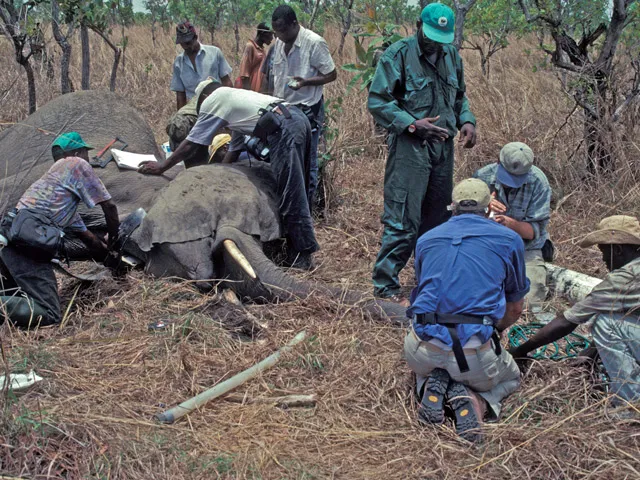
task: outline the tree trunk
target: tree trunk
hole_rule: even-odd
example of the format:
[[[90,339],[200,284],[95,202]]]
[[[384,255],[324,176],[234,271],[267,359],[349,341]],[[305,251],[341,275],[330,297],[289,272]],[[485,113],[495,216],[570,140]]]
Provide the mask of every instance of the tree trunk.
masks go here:
[[[81,86],[82,90],[90,90],[90,49],[89,40],[88,27],[83,23],[80,28],[81,39],[82,57],[82,73]]]
[[[319,5],[321,2],[321,0],[315,0],[315,2],[313,10],[309,21],[309,25],[308,27],[311,31],[313,28],[313,26],[318,13]]]
[[[343,23],[343,27],[341,33],[341,38],[338,51],[339,56],[343,57],[343,51],[346,37],[350,31],[352,19],[352,13],[351,6],[354,4],[352,3],[348,10],[345,19]]]
[[[27,76],[28,91],[29,111],[29,115],[35,112],[37,107],[36,98],[36,89],[33,69],[30,62],[27,56],[22,64]]]
[[[51,0],[52,22],[52,28],[55,39],[62,51],[60,66],[61,74],[61,93],[64,94],[72,92],[73,88],[69,75],[70,58],[72,51],[72,47],[68,40],[73,34],[74,28],[73,24],[69,24],[66,36],[63,35],[60,28],[59,19],[59,6],[56,0]]]
[[[454,0],[455,18],[455,26],[454,39],[453,44],[457,50],[461,49],[463,42],[463,37],[464,23],[469,10],[473,7],[477,0],[469,0],[465,3],[462,3],[458,0]]]
[[[110,81],[110,91],[113,92],[115,91],[116,82],[117,74],[117,70],[120,59],[122,52],[122,50],[118,47],[108,38],[106,34],[97,28],[91,27],[93,31],[101,37],[114,52],[114,63],[113,63]]]
[[[155,17],[152,21],[151,27],[152,39],[152,43],[155,50],[156,47],[156,22]]]
[[[239,26],[237,21],[235,21],[234,26],[235,46],[235,54],[236,60],[238,63],[239,59],[240,41],[240,39]]]
[[[126,49],[128,42],[128,40],[125,35],[125,28],[124,23],[121,28],[121,43],[122,47],[121,49],[122,65],[122,69],[123,73],[124,73],[126,61]]]

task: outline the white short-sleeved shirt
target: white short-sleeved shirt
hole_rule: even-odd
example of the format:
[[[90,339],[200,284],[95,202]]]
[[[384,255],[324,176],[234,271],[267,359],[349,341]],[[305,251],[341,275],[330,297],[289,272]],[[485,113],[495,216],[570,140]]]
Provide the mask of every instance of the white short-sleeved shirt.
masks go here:
[[[196,123],[188,135],[187,140],[200,145],[210,145],[213,139],[220,129],[227,128],[233,132],[244,135],[252,135],[260,115],[259,111],[275,103],[282,103],[281,99],[249,90],[226,87],[219,87],[203,101],[200,110]],[[234,134],[234,140],[229,149],[231,151],[240,150],[242,137]]]
[[[272,72],[274,79],[274,95],[284,99],[292,105],[301,105],[312,106],[319,102],[323,94],[323,86],[308,86],[294,91],[286,85],[291,77],[311,78],[319,74],[326,75],[335,70],[335,65],[326,42],[322,37],[310,30],[301,27],[293,46],[288,55],[285,55],[285,43],[277,39],[274,47]]]
[[[196,67],[195,69],[189,57],[183,52],[178,55],[175,60],[173,66],[173,76],[171,81],[170,90],[177,92],[185,91],[188,100],[192,98],[195,93],[195,89],[200,82],[210,76],[215,82],[220,82],[223,77],[230,75],[232,70],[220,49],[214,46],[206,45],[201,44],[195,60]]]

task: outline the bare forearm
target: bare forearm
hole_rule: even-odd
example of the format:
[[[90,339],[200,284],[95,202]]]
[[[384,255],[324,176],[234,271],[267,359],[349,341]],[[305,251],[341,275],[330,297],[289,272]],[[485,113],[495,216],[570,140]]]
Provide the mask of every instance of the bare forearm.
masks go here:
[[[506,306],[506,311],[504,317],[500,320],[496,326],[497,330],[502,331],[507,329],[511,327],[521,316],[524,302],[524,299],[516,302],[508,302]]]
[[[535,233],[533,228],[531,224],[527,222],[517,221],[514,220],[513,225],[511,228],[517,233],[525,240],[531,240],[535,237]]]
[[[111,201],[106,202],[102,202],[100,205],[102,208],[104,214],[108,232],[109,236],[109,244],[112,245],[116,240],[118,236],[119,226],[119,222],[117,206]]]
[[[317,75],[317,76],[304,79],[304,86],[321,86],[332,82],[336,80],[337,74],[336,69],[328,74],[324,75]]]
[[[104,257],[107,253],[107,247],[96,235],[91,232],[87,230],[87,231],[77,233],[78,238],[88,247],[91,252],[92,256],[97,257]]]
[[[177,110],[179,110],[186,105],[187,101],[186,94],[185,92],[176,92],[176,102]]]
[[[199,149],[199,145],[184,139],[180,144],[174,153],[167,159],[163,161],[158,163],[158,168],[163,172],[171,168],[176,165],[182,161],[188,161],[197,154]]]
[[[559,315],[551,322],[542,328],[541,330],[525,343],[514,349],[511,352],[514,357],[525,357],[529,352],[549,343],[553,342],[565,336],[574,331],[577,326],[574,324],[566,320],[563,315]]]
[[[225,155],[221,163],[226,164],[235,163],[238,159],[240,155],[241,151],[228,151]]]

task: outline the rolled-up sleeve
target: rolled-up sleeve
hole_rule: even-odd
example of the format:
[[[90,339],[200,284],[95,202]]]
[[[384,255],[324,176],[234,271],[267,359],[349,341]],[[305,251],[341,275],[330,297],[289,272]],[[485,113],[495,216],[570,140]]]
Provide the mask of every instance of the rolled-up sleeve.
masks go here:
[[[368,108],[377,123],[384,128],[398,134],[403,133],[416,119],[410,114],[400,107],[399,100],[394,97],[394,93],[400,85],[402,81],[401,67],[397,64],[403,60],[399,56],[391,55],[387,51],[381,58],[376,69],[370,89],[368,99]]]
[[[526,268],[524,258],[524,245],[523,240],[519,237],[514,237],[514,246],[512,250],[508,264],[507,272],[505,280],[505,298],[507,302],[516,302],[524,298],[530,289],[530,282],[526,275]]]
[[[534,240],[540,238],[541,233],[545,231],[550,219],[550,211],[551,189],[546,179],[538,179],[532,193],[531,200],[529,204],[525,215],[522,221],[529,223],[532,227],[534,232]]]

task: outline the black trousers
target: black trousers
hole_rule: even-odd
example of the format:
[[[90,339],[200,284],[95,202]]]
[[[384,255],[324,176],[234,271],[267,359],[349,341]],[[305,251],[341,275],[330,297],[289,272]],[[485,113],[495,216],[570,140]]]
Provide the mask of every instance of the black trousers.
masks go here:
[[[303,113],[295,107],[288,107],[291,117],[281,116],[282,124],[279,130],[268,136],[267,141],[270,151],[270,160],[272,171],[275,176],[279,201],[279,209],[288,242],[295,251],[312,253],[318,250],[319,246],[316,240],[308,197],[311,147],[311,129],[309,121]]]
[[[61,319],[60,301],[57,288],[57,284],[52,264],[35,259],[33,254],[27,250],[11,246],[6,246],[0,250],[0,294],[5,297],[25,297],[36,305],[34,312],[42,312],[42,317],[39,321],[40,326],[44,326],[59,323]],[[28,327],[29,318],[22,318],[10,316],[11,320],[20,327]],[[4,322],[5,317],[4,312],[0,315],[0,324]],[[37,323],[38,319],[34,318],[32,323]]]

